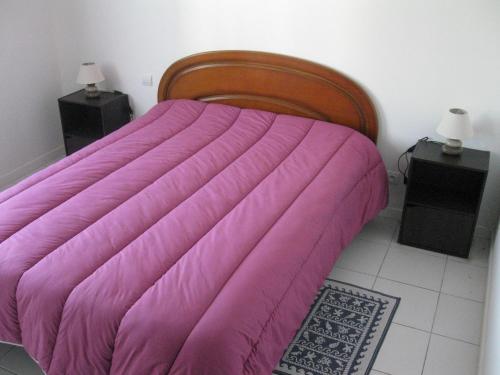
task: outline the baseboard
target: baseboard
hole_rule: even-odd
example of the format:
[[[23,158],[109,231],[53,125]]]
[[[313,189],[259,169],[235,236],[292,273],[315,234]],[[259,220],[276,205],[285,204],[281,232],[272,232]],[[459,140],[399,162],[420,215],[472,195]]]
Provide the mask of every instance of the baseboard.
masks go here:
[[[392,207],[387,207],[379,213],[380,216],[396,220],[401,221],[402,212],[402,208]],[[491,239],[492,235],[492,229],[485,225],[477,224],[475,231],[474,236],[480,238]]]
[[[11,171],[4,174],[0,175],[0,191],[5,189],[13,185],[17,182],[23,179],[37,171],[61,159],[65,156],[64,145],[59,145],[59,146],[20,166]]]
[[[499,253],[500,249],[500,224],[497,223],[497,228],[492,233],[490,252],[488,267],[488,274],[485,295],[480,352],[478,370],[478,375],[485,375],[498,374],[500,369],[500,363],[498,355],[498,348],[500,336],[500,332],[498,322],[498,314],[500,311],[500,284],[499,269],[500,263],[499,261],[500,257]]]

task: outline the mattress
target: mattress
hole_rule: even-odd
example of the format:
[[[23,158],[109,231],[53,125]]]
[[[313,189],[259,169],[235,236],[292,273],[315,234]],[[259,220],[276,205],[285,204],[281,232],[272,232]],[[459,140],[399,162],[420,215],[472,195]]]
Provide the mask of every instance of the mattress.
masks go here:
[[[269,375],[305,316],[315,294],[341,251],[367,222],[387,204],[387,176],[378,151],[369,139],[350,128],[310,119],[187,100],[172,100],[159,103],[143,116],[110,135],[34,175],[0,194],[0,341],[21,344],[48,374],[131,374],[220,375],[253,374]]]

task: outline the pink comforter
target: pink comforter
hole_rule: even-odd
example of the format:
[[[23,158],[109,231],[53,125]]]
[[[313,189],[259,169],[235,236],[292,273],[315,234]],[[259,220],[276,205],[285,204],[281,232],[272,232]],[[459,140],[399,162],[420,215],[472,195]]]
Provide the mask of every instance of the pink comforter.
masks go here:
[[[348,128],[302,118],[186,100],[176,100],[159,103],[150,112],[116,132],[44,170],[0,194],[0,341],[22,344],[48,374],[129,374],[222,375],[255,374],[269,375],[302,321],[316,292],[340,252],[367,221],[374,217],[387,201],[386,171],[374,144],[364,136]]]

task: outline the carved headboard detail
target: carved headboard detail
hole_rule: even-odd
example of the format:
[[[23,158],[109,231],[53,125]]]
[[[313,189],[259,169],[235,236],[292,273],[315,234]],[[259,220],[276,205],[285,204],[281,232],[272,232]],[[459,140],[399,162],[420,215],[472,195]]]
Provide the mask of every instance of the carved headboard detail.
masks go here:
[[[174,63],[167,69],[162,78],[158,90],[158,101],[176,98],[183,98],[228,104],[244,108],[253,108],[323,120],[351,127],[366,135],[376,143],[378,129],[376,112],[368,95],[358,84],[335,70],[316,63],[293,57],[263,52],[245,51],[214,51],[189,56]]]

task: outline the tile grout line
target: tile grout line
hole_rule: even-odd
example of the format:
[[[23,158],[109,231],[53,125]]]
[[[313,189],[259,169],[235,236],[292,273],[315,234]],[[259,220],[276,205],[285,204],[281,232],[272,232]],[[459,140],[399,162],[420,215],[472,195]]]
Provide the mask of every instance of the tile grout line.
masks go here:
[[[441,292],[443,285],[447,266],[448,262],[448,257],[445,257],[445,264],[441,280],[441,284],[438,296],[438,298],[435,311],[434,313],[433,320],[431,327],[431,332],[430,332],[428,341],[426,351],[424,358],[421,374],[422,375],[424,375],[425,367],[429,350],[430,344],[438,311],[441,294]]]
[[[371,288],[373,291],[378,277],[380,273],[388,254],[390,250],[392,244],[394,240],[394,236],[398,229],[398,225],[395,225],[394,229],[392,231],[389,242],[387,246],[387,248],[381,263],[378,269],[377,274],[378,275],[375,275],[373,283]]]
[[[412,284],[405,282],[400,281],[386,277],[380,276],[376,276],[379,278],[383,280],[385,280],[402,284],[408,286],[413,287],[427,291],[432,292],[439,294],[440,292],[436,290],[424,287],[417,285]]]
[[[378,278],[385,280],[394,282],[402,284],[408,286],[440,294],[464,300],[477,303],[484,304],[484,301],[477,300],[466,297],[456,295],[431,289],[416,285],[403,282],[396,280],[378,276]]]
[[[413,247],[396,242],[397,245],[401,245],[399,247],[394,249],[395,251],[411,253],[429,256],[440,259],[446,259],[448,255],[441,253],[439,253],[434,251]]]
[[[411,326],[406,324],[395,322],[391,323],[392,324],[393,324],[401,326],[419,331],[423,333],[426,333],[430,335],[434,335],[446,338],[452,340],[476,346],[480,346],[481,345],[472,342],[457,338],[438,333],[433,332]]]
[[[383,277],[380,277],[380,273],[388,253],[394,241],[394,236],[396,231],[396,229],[392,235],[392,236],[388,250],[380,267],[376,277],[375,279],[374,286],[375,284],[377,279],[379,278],[384,279]],[[423,375],[424,370],[427,357],[427,354],[429,349],[431,336],[432,334],[425,331],[421,331],[429,335],[427,342],[426,352],[424,358],[422,365],[421,375]],[[434,324],[434,321],[439,301],[439,295],[441,294],[438,294],[438,300],[436,305],[436,309],[434,313],[433,322],[431,328],[431,332],[432,332],[432,328]],[[445,259],[445,265],[442,277],[441,283],[442,285],[444,278],[444,273],[446,269],[446,265],[447,257]],[[393,321],[391,324],[398,324]],[[441,284],[440,290],[441,290],[442,286]],[[414,328],[412,327],[407,327],[410,328]],[[392,281],[394,280],[389,280]],[[404,326],[406,325],[401,325]]]
[[[9,348],[4,354],[0,356],[0,368],[1,366],[1,362],[14,348],[14,346],[10,345],[5,343],[4,345],[8,345],[9,347]]]
[[[9,369],[4,367],[1,365],[0,364],[0,369],[5,371],[10,374],[14,375],[18,375],[18,374],[14,372]]]
[[[475,346],[479,348],[480,346],[480,344],[473,343],[465,340],[452,337],[437,333],[433,332],[432,331],[432,335],[438,336],[452,340],[467,344]]]
[[[376,277],[375,275],[375,280],[374,284],[375,286],[376,279],[379,275],[386,259],[389,252],[392,244],[394,240],[394,234],[396,233],[397,229],[397,225],[396,225],[391,234],[389,244],[388,242],[387,248],[381,263],[378,270]]]
[[[381,263],[378,270],[377,275],[374,276],[374,280],[371,289],[375,291],[374,288],[379,275],[385,261],[388,253],[389,253],[392,243],[393,243],[395,234],[398,230],[398,225],[396,225],[392,232],[390,240],[387,246],[387,249],[385,253]],[[382,374],[389,375],[388,373],[376,370],[375,370]],[[393,319],[389,327],[395,324]],[[370,371],[373,370],[373,365]],[[374,275],[369,275],[372,276]]]
[[[356,273],[381,279],[398,283],[408,286],[436,293],[454,297],[472,302],[484,304],[484,300],[478,300],[470,298],[457,295],[444,292],[441,292],[437,290],[431,289],[417,285],[412,284],[389,278],[383,276],[379,276],[360,271],[340,266],[334,266],[340,269]]]
[[[483,301],[472,299],[467,297],[459,296],[457,295],[444,292],[439,292],[440,294],[453,297],[456,298],[464,300],[471,302],[473,302],[484,305],[485,301],[483,299]]]
[[[3,355],[0,358],[0,368],[10,374],[14,375],[18,375],[17,373],[12,370],[5,367],[1,362],[6,358],[8,354],[12,352],[16,346],[7,344],[5,344],[10,346],[9,350]]]
[[[463,265],[470,266],[477,268],[484,269],[488,269],[489,265],[484,265],[486,266],[475,264],[467,263],[466,261],[462,261],[451,258],[449,258],[453,256],[447,255],[446,254],[446,258],[450,261]]]
[[[487,259],[486,257],[487,261],[486,265],[469,263],[469,258],[458,258],[447,254],[446,257],[451,261],[464,265],[471,266],[483,269],[488,269],[489,265],[489,264],[488,257]]]

